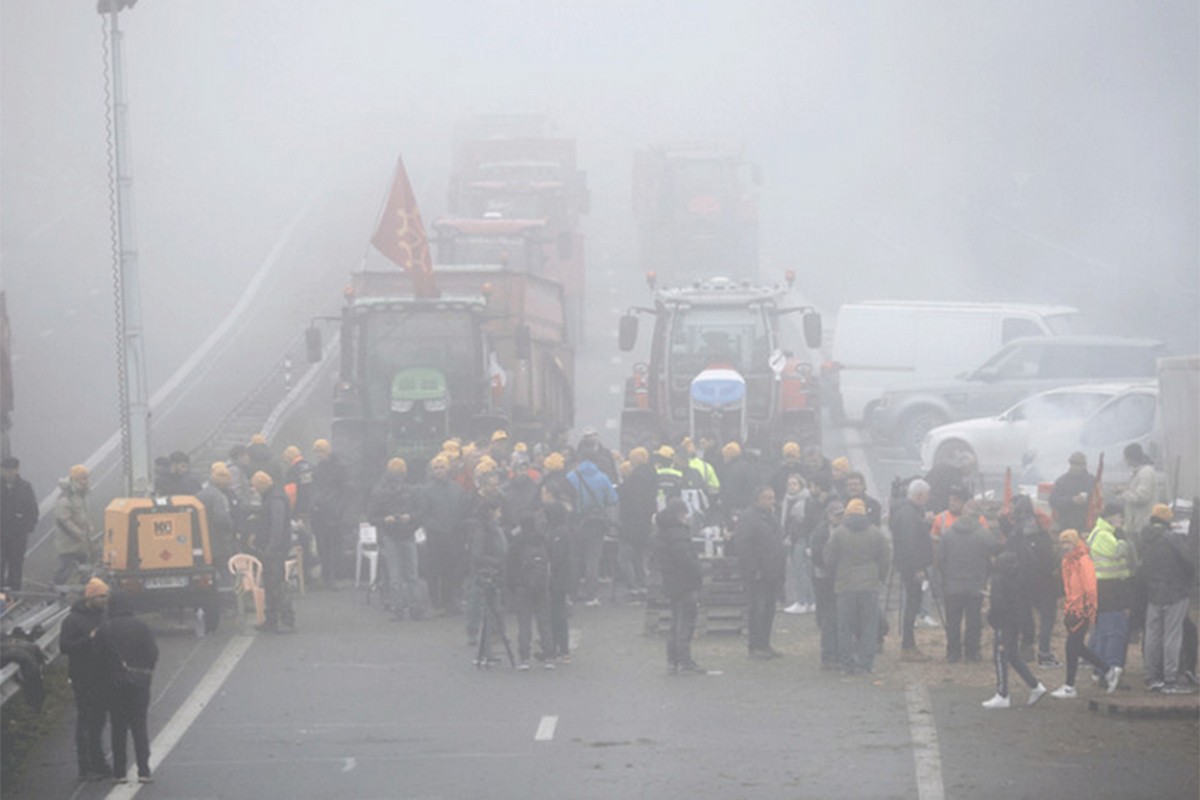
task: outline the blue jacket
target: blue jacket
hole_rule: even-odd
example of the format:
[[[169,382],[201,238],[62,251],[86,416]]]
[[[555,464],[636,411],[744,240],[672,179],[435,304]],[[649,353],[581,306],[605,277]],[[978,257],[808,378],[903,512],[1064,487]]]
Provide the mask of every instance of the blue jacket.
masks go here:
[[[577,494],[579,503],[577,511],[581,514],[616,506],[618,501],[616,490],[609,478],[591,460],[584,460],[566,476]]]

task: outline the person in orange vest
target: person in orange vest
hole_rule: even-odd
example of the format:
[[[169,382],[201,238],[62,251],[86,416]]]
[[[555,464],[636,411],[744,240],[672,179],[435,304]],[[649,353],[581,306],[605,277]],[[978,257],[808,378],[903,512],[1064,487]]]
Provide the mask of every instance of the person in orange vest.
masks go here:
[[[1066,529],[1059,534],[1059,548],[1062,559],[1062,574],[1064,590],[1064,622],[1068,635],[1066,643],[1066,674],[1064,684],[1051,693],[1054,698],[1071,699],[1077,697],[1075,682],[1079,659],[1083,659],[1105,674],[1105,686],[1109,693],[1115,690],[1120,673],[1087,647],[1085,640],[1089,627],[1095,622],[1097,610],[1097,588],[1094,566],[1086,545],[1075,529]]]

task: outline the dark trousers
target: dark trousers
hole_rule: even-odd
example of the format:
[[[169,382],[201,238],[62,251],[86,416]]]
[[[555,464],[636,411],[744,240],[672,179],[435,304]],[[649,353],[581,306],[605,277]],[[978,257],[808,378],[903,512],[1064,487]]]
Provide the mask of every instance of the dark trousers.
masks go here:
[[[108,703],[102,688],[81,686],[73,681],[72,686],[76,711],[75,741],[78,765],[80,775],[90,772],[105,772],[109,769],[102,745],[102,734],[108,712]]]
[[[813,583],[816,608],[816,621],[820,631],[820,656],[822,665],[834,665],[838,663],[837,596],[834,590],[834,579],[830,577],[813,578]]]
[[[1019,644],[1019,626],[994,629],[993,654],[997,684],[997,694],[1004,697],[1009,696],[1008,677],[1008,669],[1010,665],[1031,689],[1039,684],[1020,655]]]
[[[1065,646],[1066,664],[1066,685],[1074,686],[1076,678],[1078,663],[1081,658],[1103,673],[1107,672],[1108,666],[1101,658],[1086,646],[1085,641],[1090,623],[1084,621],[1076,631],[1069,631]]]
[[[295,618],[289,585],[285,579],[285,555],[265,555],[262,560],[263,568],[262,576],[265,606],[264,610],[265,624],[268,628],[274,628],[281,624],[291,627],[295,627]]]
[[[27,545],[27,534],[10,534],[0,540],[0,587],[17,591],[21,589],[24,562]]]
[[[758,578],[746,580],[748,631],[748,646],[751,651],[770,649],[770,639],[776,605],[776,598],[778,590],[778,581]]]
[[[667,658],[670,666],[688,666],[694,663],[692,658],[691,647],[698,611],[698,591],[690,591],[670,596],[670,601],[672,614],[670,627],[667,638]]]
[[[969,660],[978,660],[981,655],[982,615],[982,595],[977,593],[945,594],[947,659],[956,662],[965,655]],[[962,628],[965,618],[965,634]]]
[[[113,771],[115,776],[122,777],[126,775],[127,761],[127,736],[132,733],[135,755],[139,777],[148,777],[150,773],[149,762],[150,752],[147,722],[147,717],[150,699],[150,687],[123,686],[114,690],[110,711],[111,716],[112,734]]]
[[[872,672],[879,630],[879,613],[878,592],[871,590],[847,591],[837,593],[838,642],[839,659],[844,672]]]
[[[583,521],[575,530],[575,547],[570,551],[574,560],[573,569],[573,576],[577,584],[576,599],[583,601],[598,598],[599,570],[605,542],[604,527],[595,519]]]
[[[429,589],[431,602],[435,608],[448,612],[457,611],[461,600],[466,572],[466,555],[464,543],[459,537],[451,533],[439,531],[430,534],[428,539],[429,565]]]
[[[921,573],[914,572],[912,573],[901,573],[901,579],[903,591],[903,607],[901,629],[901,645],[903,649],[912,649],[916,647],[914,632],[915,621],[920,611],[923,594],[921,586],[922,582]]]
[[[1050,656],[1050,644],[1052,631],[1057,617],[1057,596],[1051,592],[1034,593],[1031,597],[1031,607],[1022,612],[1023,617],[1020,633],[1020,643],[1022,647],[1032,646],[1036,639],[1038,657]]]
[[[539,644],[543,657],[549,657],[553,652],[550,619],[550,595],[548,590],[536,591],[527,587],[518,587],[512,591],[511,597],[518,624],[518,646],[520,661],[526,661],[530,658],[533,626],[536,622]]]
[[[564,656],[569,654],[569,611],[567,602],[568,590],[551,587],[550,594],[549,612],[552,644],[548,655]]]
[[[314,516],[311,520],[312,535],[315,541],[318,556],[321,566],[322,583],[326,586],[331,586],[337,578],[343,575],[341,547],[341,530],[337,521]]]

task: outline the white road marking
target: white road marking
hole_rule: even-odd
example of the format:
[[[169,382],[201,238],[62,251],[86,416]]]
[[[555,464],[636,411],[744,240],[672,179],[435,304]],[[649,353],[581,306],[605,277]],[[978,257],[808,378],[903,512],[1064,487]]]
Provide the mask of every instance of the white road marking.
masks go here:
[[[944,800],[944,791],[937,734],[929,696],[925,686],[919,683],[909,683],[905,691],[906,703],[916,771],[916,780],[919,800]]]
[[[357,766],[357,760],[353,757],[349,757],[345,759],[345,762],[341,771],[344,773],[352,771]]]
[[[256,637],[246,636],[234,636],[225,647],[204,677],[151,743],[150,769],[153,775],[216,694],[253,643]],[[127,800],[134,797],[142,786],[137,783],[119,784],[106,795],[106,800]]]
[[[558,720],[558,716],[543,716],[541,719],[535,735],[535,741],[552,741]]]

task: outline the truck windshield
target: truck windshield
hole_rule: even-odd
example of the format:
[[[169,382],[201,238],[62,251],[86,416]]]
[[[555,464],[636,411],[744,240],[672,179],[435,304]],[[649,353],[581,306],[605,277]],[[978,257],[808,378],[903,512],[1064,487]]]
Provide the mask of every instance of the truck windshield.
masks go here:
[[[438,242],[438,254],[440,263],[456,265],[507,263],[511,269],[523,271],[535,271],[538,265],[530,263],[535,249],[524,236],[492,236],[458,235],[451,240]]]
[[[399,370],[416,367],[432,367],[443,371],[447,375],[448,391],[453,399],[456,393],[467,391],[476,368],[476,337],[469,312],[448,314],[444,311],[388,311],[372,313],[367,319],[364,332],[365,373],[364,378],[367,389],[367,406],[370,414],[383,414],[389,407],[392,380]]]
[[[768,360],[774,344],[772,332],[767,326],[765,314],[760,310],[753,310],[743,307],[721,308],[701,308],[678,311],[674,318],[669,341],[670,370],[675,373],[695,374],[708,367],[722,366],[735,369],[744,374],[768,371]]]

